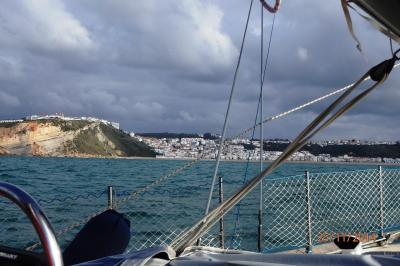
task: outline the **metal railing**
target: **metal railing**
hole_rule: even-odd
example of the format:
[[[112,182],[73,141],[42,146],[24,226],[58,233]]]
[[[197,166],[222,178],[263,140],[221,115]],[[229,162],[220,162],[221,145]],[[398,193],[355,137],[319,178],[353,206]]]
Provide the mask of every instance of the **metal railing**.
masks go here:
[[[303,175],[264,180],[264,252],[271,252],[294,248],[304,248],[306,252],[311,252],[314,245],[332,241],[337,235],[348,234],[358,234],[363,240],[375,238],[384,235],[387,231],[396,229],[400,224],[400,169],[384,169],[380,167],[375,169],[327,173],[311,173],[307,172]],[[167,188],[158,188],[139,198],[129,206],[123,207],[132,223],[132,237],[130,247],[135,250],[163,244],[168,244],[181,233],[202,217],[201,205],[206,198],[206,189],[200,186],[195,193],[188,198],[183,195],[193,193],[177,187],[175,193],[168,193]],[[253,193],[241,202],[242,208],[238,226],[234,211],[227,213],[224,218],[223,225],[217,224],[202,240],[201,244],[217,247],[223,246],[228,249],[243,249],[257,251],[257,219],[258,197],[257,193]],[[154,213],[141,207],[149,204],[154,207]],[[218,188],[212,202],[218,203]]]
[[[302,176],[272,180],[267,180],[265,186],[265,201],[266,217],[265,252],[283,249],[304,247],[307,253],[311,251],[313,246],[331,241],[335,238],[346,234],[358,235],[364,242],[379,237],[384,236],[386,232],[398,229],[400,224],[400,169],[384,169],[378,166],[378,169],[342,172],[314,174],[306,173]]]
[[[400,228],[400,168],[377,168],[377,169],[324,173],[312,173],[306,172],[302,175],[264,180],[264,252],[271,252],[293,248],[301,248],[308,252],[312,251],[313,246],[330,241],[339,234],[359,234],[366,238],[377,237]],[[87,215],[103,207],[113,208],[125,214],[130,219],[132,232],[129,250],[138,250],[149,247],[168,244],[202,217],[204,209],[204,203],[207,198],[209,187],[199,181],[182,182],[174,178],[142,193],[133,200],[118,206],[118,200],[132,192],[119,187],[109,188],[94,195],[70,197],[64,201],[56,200],[43,202],[45,210],[49,212],[49,218],[56,230],[70,224],[77,216],[65,211],[65,208],[79,209],[82,215]],[[240,212],[233,210],[224,216],[223,223],[218,224],[202,238],[201,245],[257,251],[257,229],[259,198],[258,192],[253,192],[240,202]],[[0,221],[1,230],[8,238],[28,245],[33,243],[32,234],[25,233],[31,228],[15,217],[10,209],[10,215],[5,215],[6,219]],[[227,196],[239,186],[240,182],[231,182],[227,175],[224,179],[224,191]],[[64,248],[77,232],[78,228],[64,235],[59,241]],[[213,208],[217,205],[220,197],[217,183],[213,197]],[[10,230],[6,227],[17,223],[16,229]],[[19,233],[23,230],[24,234]]]

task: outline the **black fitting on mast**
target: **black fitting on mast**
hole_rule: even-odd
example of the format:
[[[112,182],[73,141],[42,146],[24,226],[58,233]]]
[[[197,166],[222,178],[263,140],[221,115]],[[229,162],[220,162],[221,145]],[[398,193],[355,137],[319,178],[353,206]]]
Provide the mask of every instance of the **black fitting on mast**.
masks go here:
[[[377,65],[370,69],[369,74],[369,75],[373,81],[380,81],[384,79],[390,73],[394,66],[395,61],[397,60],[395,56],[393,58],[386,60]]]
[[[397,55],[400,51],[400,49],[399,49],[393,53],[393,57],[390,59],[384,61],[370,69],[369,74],[369,75],[373,81],[380,81],[382,80],[389,75],[394,66],[395,62],[400,59]]]

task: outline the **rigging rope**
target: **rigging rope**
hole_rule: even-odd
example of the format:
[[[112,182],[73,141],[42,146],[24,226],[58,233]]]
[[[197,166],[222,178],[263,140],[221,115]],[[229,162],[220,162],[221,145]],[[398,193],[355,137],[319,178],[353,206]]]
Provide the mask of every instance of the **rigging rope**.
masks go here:
[[[258,222],[258,239],[257,244],[258,250],[260,253],[263,245],[263,218],[262,220],[263,212],[263,185],[261,180],[259,187],[259,199]],[[264,46],[263,41],[264,34],[263,29],[263,17],[264,11],[262,6],[261,8],[261,45],[260,80],[260,93],[261,97],[260,102],[260,122],[262,122],[263,110],[263,82],[264,78],[263,73],[263,50]],[[260,126],[260,155],[259,161],[260,173],[263,169],[263,126]]]
[[[358,84],[358,82],[349,85],[330,93],[287,111],[274,116],[272,116],[238,134],[233,138],[239,138],[244,135],[253,130],[253,137],[255,128],[273,120],[280,118],[302,109],[312,104],[316,103],[341,92],[350,89],[353,90]],[[166,175],[161,177],[148,185],[140,189],[133,192],[122,199],[117,201],[117,204],[122,204],[130,200],[135,198],[152,187],[157,185],[168,178],[177,174],[191,167],[204,157],[199,153],[199,156],[194,160],[188,163]],[[240,52],[232,86],[231,93],[224,125],[224,132],[226,128],[226,124],[229,113],[230,106],[238,72],[246,34],[253,1],[252,0],[250,6]],[[109,208],[105,208],[65,228],[57,233],[57,236],[61,236],[67,232],[88,222],[89,220],[107,210]],[[350,104],[347,109],[340,113],[337,113],[337,116],[333,116],[314,133],[302,141],[300,145],[305,145],[306,143],[311,137],[334,121],[338,117],[352,107]],[[279,10],[280,4],[280,0],[276,0],[274,7],[269,6],[264,0],[260,0],[262,6],[270,12],[275,13]],[[364,97],[378,85],[384,81],[387,76],[385,78],[377,83],[365,92],[359,95],[353,105]],[[264,72],[262,79],[262,85],[264,82],[273,28],[274,26],[275,14],[272,26]],[[298,146],[289,151],[290,145],[287,150],[289,155],[283,156],[281,161],[277,165],[278,165],[295,151],[302,147]],[[36,243],[25,250],[32,250],[40,245],[40,243]],[[270,167],[259,174],[267,175]],[[365,77],[362,81],[370,79],[369,75]],[[210,186],[210,196],[212,193],[213,185]],[[351,24],[349,26],[352,36],[353,34]],[[215,175],[211,184],[215,184]],[[342,4],[347,3],[347,1],[342,0]],[[209,202],[206,209],[208,214]],[[400,66],[397,63],[393,68]],[[257,113],[259,108],[260,98],[259,99]],[[394,52],[394,56],[397,60],[398,58]],[[353,36],[355,40],[359,43],[356,37]],[[343,5],[343,9],[347,8],[347,6]],[[226,214],[227,210],[221,210]],[[223,141],[221,141],[221,148],[223,145]],[[218,165],[215,170],[218,171]],[[287,153],[285,151],[282,155]],[[395,52],[398,53],[399,49]]]
[[[261,82],[261,88],[263,87],[266,76],[266,71],[268,64],[271,45],[275,22],[275,14],[274,13],[273,17],[272,24],[269,36],[269,40],[267,50],[262,77]],[[230,240],[231,244],[234,242],[234,237],[236,237],[237,233],[237,229],[239,226],[240,206],[240,202],[236,207],[235,223],[234,226],[232,235]],[[252,132],[251,139],[254,139],[255,131],[256,128],[258,124],[257,123],[261,99],[262,98],[261,89],[259,94],[256,114],[255,118],[254,125],[252,128]],[[242,184],[244,184],[247,180],[248,170],[250,159],[251,153],[249,153],[247,159],[244,178]],[[261,115],[260,119],[261,117],[262,119],[262,113]],[[255,151],[255,149],[253,153],[254,155]],[[260,149],[260,153],[261,155],[261,151]],[[263,35],[263,30],[262,33]]]
[[[374,19],[371,18],[362,14],[355,8],[351,5],[350,6],[349,1],[347,1],[346,5],[356,12],[358,15],[367,21],[376,29],[388,37],[396,41],[396,42],[400,42],[400,37],[395,34],[388,29],[387,29],[384,27]],[[351,20],[350,18],[350,22],[351,24]],[[346,0],[341,0],[344,1]],[[342,4],[343,6],[343,1]],[[347,18],[346,19],[347,21]]]
[[[278,119],[305,108],[306,107],[319,102],[326,99],[339,93],[347,90],[352,87],[355,83],[353,83],[348,85],[329,93],[298,106],[286,111],[273,116],[267,118],[263,120],[262,124],[264,124],[270,122],[270,121]],[[249,127],[232,138],[242,138],[242,137],[253,129],[253,127]],[[398,63],[392,68],[397,68],[400,64],[400,63]],[[364,81],[370,80],[370,76],[366,77]],[[261,123],[259,123],[255,126],[257,127],[261,125]]]
[[[205,210],[205,214],[208,214],[211,202],[213,190],[216,180],[218,172],[220,160],[224,143],[227,126],[229,115],[231,105],[239,69],[243,52],[244,45],[247,33],[253,2],[253,0],[251,0],[244,31],[242,39],[240,51],[235,71],[231,89],[229,100],[226,113],[222,132],[218,151],[217,156],[214,172],[207,202]]]
[[[179,256],[185,248],[193,244],[195,240],[201,237],[210,230],[211,227],[259,184],[262,179],[278,167],[289,157],[295,152],[302,148],[313,136],[328,126],[338,118],[353,107],[377,87],[385,81],[393,68],[395,61],[400,60],[395,54],[391,59],[387,60],[372,68],[368,71],[351,87],[342,94],[310,123],[296,138],[275,161],[241,188],[229,198],[195,224],[194,226],[178,237],[170,244]],[[372,86],[352,98],[334,113],[333,112],[369,75],[375,82]]]
[[[122,199],[117,202],[117,204],[122,204],[128,201],[137,197],[142,193],[148,189],[162,182],[170,177],[174,176],[185,170],[190,168],[202,159],[204,155],[199,152],[199,156],[195,159],[187,163],[181,167],[161,177],[155,181],[146,186],[145,188],[133,191],[131,194]],[[339,93],[347,90],[355,84],[353,83],[320,97],[310,101],[302,105],[296,107],[289,110],[273,116],[269,117],[261,122],[264,124],[269,122],[286,116],[292,113],[302,109],[313,104],[328,98]],[[60,236],[66,233],[75,228],[85,224],[89,220],[104,211],[104,209],[92,215],[88,216],[84,218],[78,222],[71,225],[58,232],[56,236]],[[257,125],[246,129],[232,138],[240,138],[252,130],[261,125],[258,122]],[[38,246],[40,246],[40,243],[38,243],[25,249],[32,250]],[[397,68],[400,64],[398,62],[393,68]],[[371,77],[365,77],[364,81],[368,80]]]
[[[393,56],[394,53],[392,41],[392,38],[389,37],[390,47],[390,49]]]
[[[362,54],[362,49],[361,44],[354,32],[352,20],[350,15],[348,7],[351,6],[348,4],[348,0],[341,0],[341,3],[343,11],[346,21],[347,26],[350,33],[352,37],[356,42],[357,43],[356,47]]]
[[[187,163],[181,167],[171,172],[166,175],[162,176],[142,189],[136,190],[129,195],[122,199],[116,202],[118,204],[122,204],[128,201],[137,197],[142,193],[148,189],[162,182],[170,177],[174,176],[183,171],[190,168],[202,159],[204,155],[199,152],[199,156],[195,159]],[[273,116],[269,117],[261,122],[264,124],[269,122],[286,116],[292,113],[302,109],[313,104],[321,101],[339,93],[347,90],[355,84],[353,83],[320,97],[310,101],[302,105],[296,107],[289,110]],[[73,229],[85,224],[89,220],[104,211],[104,209],[94,214],[84,218],[78,222],[71,225],[58,232],[56,236],[60,236],[72,230]],[[240,133],[232,138],[240,138],[252,130],[261,125],[258,122],[257,125],[246,129]],[[27,248],[25,250],[32,250],[40,245],[40,243],[36,243],[36,244]],[[397,68],[400,64],[399,62],[392,68]],[[370,77],[365,77],[364,81],[370,79]]]

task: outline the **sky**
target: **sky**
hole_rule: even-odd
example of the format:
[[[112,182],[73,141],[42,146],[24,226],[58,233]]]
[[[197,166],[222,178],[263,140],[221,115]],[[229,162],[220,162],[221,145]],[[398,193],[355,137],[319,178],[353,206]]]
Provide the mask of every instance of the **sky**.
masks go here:
[[[92,116],[119,122],[123,130],[135,132],[155,132],[220,133],[224,119],[250,0],[128,0],[124,1],[100,0],[3,0],[0,12],[0,119],[12,119],[34,114],[63,113],[68,116]],[[348,31],[339,1],[288,0],[283,2],[276,16],[264,89],[264,118],[280,113],[358,80],[369,68],[390,56],[389,40],[351,10],[355,31],[363,46],[363,55],[356,48],[356,44]],[[336,139],[399,140],[400,94],[398,87],[400,75],[396,68],[387,82],[358,106],[321,133],[315,139]],[[258,0],[254,0],[250,22],[232,105],[227,136],[235,135],[253,125],[260,86],[260,68],[261,6]],[[329,99],[264,126],[264,135],[269,138],[293,138],[333,99]],[[273,15],[264,11],[264,52],[271,29]]]

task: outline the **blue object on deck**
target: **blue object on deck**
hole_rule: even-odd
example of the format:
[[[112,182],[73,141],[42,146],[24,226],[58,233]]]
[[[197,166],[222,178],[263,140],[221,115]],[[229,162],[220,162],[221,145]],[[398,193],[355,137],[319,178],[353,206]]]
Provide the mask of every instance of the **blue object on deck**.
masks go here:
[[[123,253],[128,245],[130,238],[130,221],[124,217],[124,215],[119,213],[114,210],[108,210],[91,219],[81,230],[65,250],[63,254],[64,264],[69,265],[80,263],[104,257]]]

